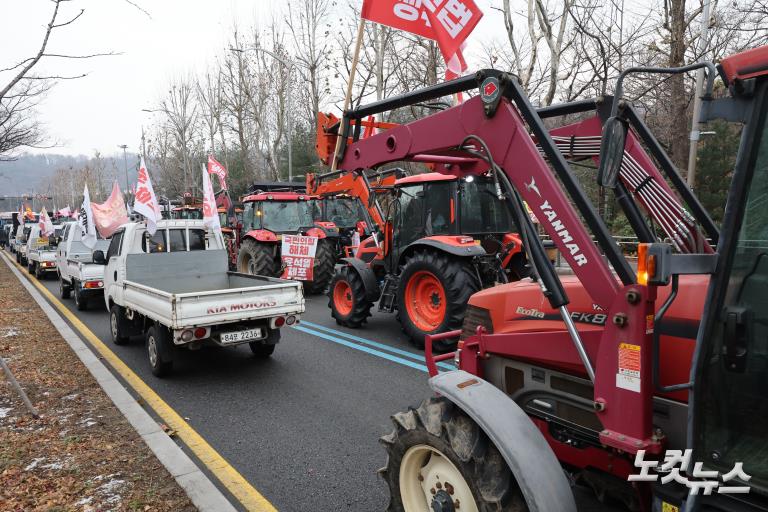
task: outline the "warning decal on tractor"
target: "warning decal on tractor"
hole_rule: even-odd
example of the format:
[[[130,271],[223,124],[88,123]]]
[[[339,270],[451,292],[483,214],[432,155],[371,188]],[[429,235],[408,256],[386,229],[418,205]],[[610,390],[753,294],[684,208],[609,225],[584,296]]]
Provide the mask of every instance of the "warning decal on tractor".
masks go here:
[[[618,372],[616,375],[616,386],[621,388],[639,393],[641,381],[640,377],[641,365],[641,346],[625,343],[620,343],[618,349]]]
[[[291,235],[285,235],[282,240],[281,256],[284,268],[282,278],[308,281],[312,281],[313,277],[313,269],[317,246],[318,241],[318,237]]]

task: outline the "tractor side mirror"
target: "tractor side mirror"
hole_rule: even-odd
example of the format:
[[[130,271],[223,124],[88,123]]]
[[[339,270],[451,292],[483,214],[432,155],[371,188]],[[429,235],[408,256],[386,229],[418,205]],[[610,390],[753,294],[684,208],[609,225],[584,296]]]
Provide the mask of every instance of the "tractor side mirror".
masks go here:
[[[106,261],[104,253],[102,250],[96,250],[93,254],[93,262],[96,264],[102,265],[106,265]]]
[[[600,186],[615,190],[621,168],[628,129],[626,121],[618,117],[612,117],[608,119],[603,127],[600,154],[600,162],[597,179]]]

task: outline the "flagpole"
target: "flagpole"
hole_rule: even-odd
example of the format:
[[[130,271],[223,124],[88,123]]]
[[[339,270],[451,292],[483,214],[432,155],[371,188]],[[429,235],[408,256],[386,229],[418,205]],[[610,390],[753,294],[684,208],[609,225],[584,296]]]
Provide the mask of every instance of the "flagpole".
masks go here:
[[[365,23],[365,19],[361,17],[357,34],[357,39],[353,57],[347,89],[342,113],[346,116],[346,112],[350,105],[353,86],[356,72],[356,68],[358,64],[360,51],[364,35]],[[340,131],[339,135],[337,138],[332,163],[331,172],[336,171],[338,164],[338,154],[340,150],[343,133]]]

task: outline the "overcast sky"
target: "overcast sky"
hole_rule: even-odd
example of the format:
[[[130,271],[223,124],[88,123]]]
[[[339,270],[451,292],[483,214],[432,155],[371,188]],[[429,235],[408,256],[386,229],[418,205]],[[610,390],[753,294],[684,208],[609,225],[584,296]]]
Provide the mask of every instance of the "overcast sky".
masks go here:
[[[89,74],[83,79],[62,81],[51,91],[39,109],[40,119],[46,124],[48,135],[60,145],[44,152],[92,155],[95,149],[107,155],[116,152],[118,144],[127,144],[130,152],[138,149],[142,124],[151,125],[151,114],[141,111],[156,106],[173,76],[202,72],[224,51],[228,35],[235,21],[240,25],[267,24],[285,2],[280,0],[131,0],[149,12],[151,18],[125,0],[76,0],[63,4],[62,22],[85,8],[85,14],[73,24],[56,30],[49,44],[49,53],[85,54],[114,51],[123,55],[96,58],[87,60],[49,59],[36,69],[38,74]],[[52,4],[49,0],[0,0],[0,70],[36,53],[51,13]],[[503,33],[503,20],[489,8],[497,0],[475,0],[487,15],[476,30],[476,34]],[[0,74],[0,85],[8,81],[9,73]]]

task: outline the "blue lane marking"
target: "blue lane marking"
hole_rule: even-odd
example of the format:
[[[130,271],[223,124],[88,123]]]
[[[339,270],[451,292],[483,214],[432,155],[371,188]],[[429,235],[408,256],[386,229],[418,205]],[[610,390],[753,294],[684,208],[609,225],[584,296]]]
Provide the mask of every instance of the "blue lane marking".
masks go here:
[[[380,351],[346,340],[318,331],[300,325],[293,328],[297,330],[309,334],[358,350],[386,359],[390,361],[404,365],[424,372],[428,371],[426,366],[397,356]]]
[[[371,346],[416,360],[424,361],[424,354],[414,353],[371,340],[367,339],[311,322],[301,320],[300,325],[305,325],[314,329],[334,334]],[[450,364],[443,362],[438,362],[437,366],[444,369],[449,370],[455,369],[455,365]]]

